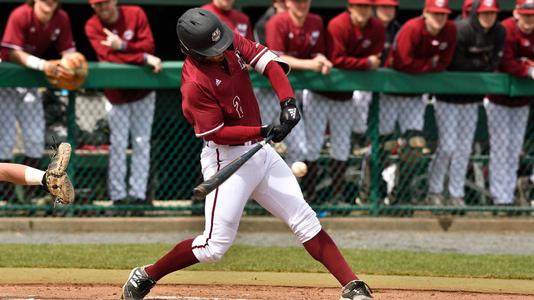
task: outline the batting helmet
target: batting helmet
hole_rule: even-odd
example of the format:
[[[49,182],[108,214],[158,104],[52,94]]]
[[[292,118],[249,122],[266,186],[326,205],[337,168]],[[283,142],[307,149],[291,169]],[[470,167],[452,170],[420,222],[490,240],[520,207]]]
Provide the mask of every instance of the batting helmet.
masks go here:
[[[193,8],[185,12],[178,20],[176,29],[182,50],[186,55],[190,55],[194,57],[203,57],[216,56],[222,54],[233,43],[233,32],[212,13],[206,10],[198,8]]]

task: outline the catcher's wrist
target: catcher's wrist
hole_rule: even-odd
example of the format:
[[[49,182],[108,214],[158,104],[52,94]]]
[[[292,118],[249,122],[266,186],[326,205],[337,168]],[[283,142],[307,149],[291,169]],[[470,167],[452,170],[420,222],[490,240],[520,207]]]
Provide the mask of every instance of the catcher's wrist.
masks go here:
[[[45,60],[32,55],[31,55],[26,59],[26,63],[25,64],[28,68],[41,71],[44,71],[45,66],[46,62]]]

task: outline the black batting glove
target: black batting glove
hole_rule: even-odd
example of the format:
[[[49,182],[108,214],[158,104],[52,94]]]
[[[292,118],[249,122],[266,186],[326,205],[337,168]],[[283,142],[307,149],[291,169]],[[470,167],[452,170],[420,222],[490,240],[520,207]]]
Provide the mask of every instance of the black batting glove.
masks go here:
[[[298,122],[299,122],[301,118],[299,110],[296,104],[296,100],[293,98],[288,98],[288,99],[282,102],[281,101],[281,106],[280,123],[283,124],[287,125],[290,129],[296,126]]]
[[[274,125],[270,124],[272,125],[266,125],[261,127],[260,132],[261,136],[265,138],[269,136],[273,136],[272,141],[276,143],[280,142],[290,133],[291,129],[288,125],[280,124],[282,125]]]

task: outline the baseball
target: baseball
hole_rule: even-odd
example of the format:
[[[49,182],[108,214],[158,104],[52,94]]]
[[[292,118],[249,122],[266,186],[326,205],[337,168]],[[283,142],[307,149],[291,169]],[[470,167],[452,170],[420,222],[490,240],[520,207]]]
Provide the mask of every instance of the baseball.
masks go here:
[[[291,169],[293,173],[296,177],[302,177],[306,175],[307,171],[308,171],[307,166],[304,162],[298,161],[296,162],[295,162],[291,165]]]

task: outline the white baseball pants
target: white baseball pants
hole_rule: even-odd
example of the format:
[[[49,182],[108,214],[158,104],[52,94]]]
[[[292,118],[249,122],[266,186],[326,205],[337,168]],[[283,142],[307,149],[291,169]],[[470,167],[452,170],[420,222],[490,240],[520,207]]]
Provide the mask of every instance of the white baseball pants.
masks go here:
[[[396,124],[398,121],[400,127],[401,133],[403,133],[410,129],[417,130],[423,130],[424,122],[425,103],[423,101],[422,96],[407,97],[387,94],[381,94],[379,106],[380,106],[379,118],[380,122],[379,131],[381,135],[392,134],[394,133]]]
[[[353,98],[353,107],[354,105],[353,120],[352,131],[359,134],[365,134],[367,130],[367,125],[368,119],[369,109],[372,99],[372,92],[364,91],[354,91]]]

